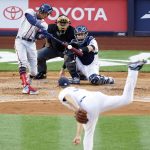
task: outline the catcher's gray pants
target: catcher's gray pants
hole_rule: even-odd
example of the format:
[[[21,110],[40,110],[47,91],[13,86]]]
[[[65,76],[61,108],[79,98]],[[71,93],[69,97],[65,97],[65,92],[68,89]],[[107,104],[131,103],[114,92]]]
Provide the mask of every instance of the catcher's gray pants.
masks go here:
[[[92,150],[93,148],[93,138],[96,124],[100,113],[104,112],[105,111],[120,107],[128,104],[132,102],[133,100],[134,89],[136,84],[138,73],[138,71],[134,71],[129,69],[128,71],[128,75],[126,81],[126,82],[123,93],[121,96],[115,95],[117,96],[111,96],[104,94],[100,92],[95,92],[88,96],[88,94],[84,99],[81,104],[81,107],[87,111],[88,113],[88,119],[89,119],[88,123],[84,125],[85,134],[83,140],[84,150]]]
[[[63,51],[61,52],[56,49],[49,47],[45,47],[39,50],[38,51],[38,72],[46,73],[47,71],[46,61],[53,58],[58,57],[62,57],[63,59]]]

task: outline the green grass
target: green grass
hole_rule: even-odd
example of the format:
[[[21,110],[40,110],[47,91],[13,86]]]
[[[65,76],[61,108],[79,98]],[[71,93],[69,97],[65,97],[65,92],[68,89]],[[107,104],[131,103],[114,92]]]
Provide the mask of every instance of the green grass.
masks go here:
[[[127,66],[114,66],[112,67],[100,67],[100,72],[106,72],[104,71],[108,72],[106,71],[111,72],[123,72],[127,71],[128,67],[127,69]],[[145,65],[141,70],[141,72],[150,72],[150,65]]]
[[[72,144],[72,140],[75,134],[75,130],[76,126],[75,120],[70,116],[38,116],[16,115],[0,115],[0,149],[3,150],[82,150],[82,144],[79,146],[75,146]],[[149,150],[150,144],[150,137],[149,139],[150,131],[150,116],[102,116],[97,125],[95,134],[94,143],[94,150],[131,150],[129,149],[136,150]]]
[[[102,50],[104,51],[100,51],[99,56],[100,58],[107,59],[120,59],[127,60],[130,56],[139,54],[143,52],[148,52],[146,51],[142,51],[132,50],[134,51],[130,50]]]
[[[149,52],[147,51],[140,51],[132,50],[134,51],[130,50],[106,50],[108,51],[101,50],[99,53],[99,58],[104,59],[113,59],[117,60],[115,59],[122,60],[128,60],[129,57],[135,55],[139,54],[143,52]],[[18,65],[16,64],[4,63],[0,63],[0,71],[18,71]],[[127,69],[126,65],[124,66],[112,66],[100,67],[100,70],[101,72],[106,71],[127,71]],[[63,63],[63,61],[59,61],[61,62],[53,62],[47,63],[48,72],[49,71],[59,71]],[[150,65],[145,65],[142,69],[143,72],[150,72]],[[7,49],[5,50],[0,50],[3,51],[10,51],[15,53],[15,52],[12,48],[12,50]]]

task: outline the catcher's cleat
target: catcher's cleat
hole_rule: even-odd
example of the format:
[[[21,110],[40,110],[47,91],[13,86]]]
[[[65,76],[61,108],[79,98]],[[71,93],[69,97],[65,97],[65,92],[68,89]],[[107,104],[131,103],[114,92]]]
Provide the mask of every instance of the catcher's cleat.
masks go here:
[[[87,80],[86,76],[82,75],[84,74],[79,74],[80,78],[80,80]]]
[[[23,94],[36,95],[40,93],[34,88],[29,85],[27,85],[23,88],[22,92]]]
[[[115,82],[113,78],[111,77],[107,77],[102,75],[92,74],[89,78],[90,83],[92,83],[94,85],[99,85],[110,84],[114,84]]]
[[[47,77],[45,73],[41,72],[39,72],[34,78],[34,80],[46,79],[46,77]]]
[[[80,84],[80,78],[75,77],[70,79],[69,80],[70,84]]]
[[[141,60],[140,60],[136,62],[132,62],[128,64],[130,65],[128,65],[131,71],[132,70],[139,71],[143,66],[146,62],[147,64],[147,60],[143,60],[145,59]]]
[[[115,80],[111,77],[107,77],[109,78],[108,83],[109,84],[114,84],[115,82]]]
[[[100,75],[98,83],[99,85],[110,84],[114,84],[115,82],[115,81],[112,77],[108,77],[101,75]]]
[[[84,74],[83,75],[80,71],[76,72],[78,73],[80,80],[88,80]]]

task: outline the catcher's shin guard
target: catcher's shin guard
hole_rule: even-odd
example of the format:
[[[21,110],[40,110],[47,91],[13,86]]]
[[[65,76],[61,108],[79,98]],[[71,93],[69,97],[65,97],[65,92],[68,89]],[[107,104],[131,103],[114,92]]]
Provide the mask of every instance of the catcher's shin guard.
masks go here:
[[[76,62],[73,60],[72,62],[68,62],[67,61],[66,66],[72,78],[79,78],[79,76],[77,72],[76,66]]]
[[[94,85],[98,85],[109,84],[114,84],[114,79],[110,77],[103,76],[95,74],[93,74],[89,77],[89,81]]]
[[[69,72],[72,78],[79,78],[79,75],[78,75],[76,66],[75,55],[73,54],[69,55],[64,55],[64,59],[65,65]]]

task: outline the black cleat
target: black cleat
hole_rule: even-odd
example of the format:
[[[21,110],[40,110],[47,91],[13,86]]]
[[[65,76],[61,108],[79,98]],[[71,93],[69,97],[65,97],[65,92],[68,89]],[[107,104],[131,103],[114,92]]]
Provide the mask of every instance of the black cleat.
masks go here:
[[[86,76],[82,74],[79,74],[80,78],[80,80],[87,80]]]
[[[147,64],[147,60],[144,60],[143,58],[143,60],[135,62],[128,63],[130,64],[128,65],[131,71],[132,70],[139,71],[143,66],[146,62]]]
[[[34,78],[34,80],[46,79],[46,77],[47,77],[45,73],[39,72]]]

